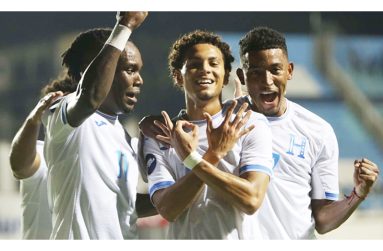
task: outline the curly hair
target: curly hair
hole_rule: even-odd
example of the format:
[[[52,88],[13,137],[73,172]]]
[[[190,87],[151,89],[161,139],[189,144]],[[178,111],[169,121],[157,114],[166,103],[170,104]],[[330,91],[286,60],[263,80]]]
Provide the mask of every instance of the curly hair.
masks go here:
[[[104,45],[111,33],[111,28],[95,28],[97,29],[92,29],[79,34],[72,43],[70,47],[62,54],[62,65],[68,69],[68,75],[75,81],[80,81],[81,77],[81,73],[85,71],[86,68],[90,63],[97,55],[100,51]]]
[[[73,78],[72,78],[66,74],[65,75],[53,80],[48,84],[43,87],[41,91],[41,96],[45,96],[47,94],[51,92],[61,91],[64,93],[71,93],[75,91],[76,91],[77,85],[78,82],[74,81]]]
[[[231,72],[231,64],[234,60],[230,48],[228,44],[222,41],[221,37],[211,32],[200,30],[195,30],[195,31],[185,34],[175,41],[171,48],[168,58],[168,62],[170,74],[173,77],[175,70],[181,70],[185,61],[185,57],[187,50],[197,44],[201,44],[203,43],[210,44],[217,47],[222,53],[224,58],[224,67],[226,71]]]
[[[288,53],[285,38],[283,34],[277,31],[267,27],[256,27],[247,33],[239,42],[241,59],[243,59],[244,55],[250,51],[255,51],[278,48],[283,50],[287,57]]]
[[[104,45],[111,33],[111,28],[97,28],[88,30],[79,34],[72,43],[70,47],[62,54],[62,65],[67,69],[62,72],[65,74],[54,80],[41,89],[41,94],[42,96],[50,92],[58,91],[62,91],[65,93],[70,93],[75,91],[82,74],[90,63],[97,55]]]

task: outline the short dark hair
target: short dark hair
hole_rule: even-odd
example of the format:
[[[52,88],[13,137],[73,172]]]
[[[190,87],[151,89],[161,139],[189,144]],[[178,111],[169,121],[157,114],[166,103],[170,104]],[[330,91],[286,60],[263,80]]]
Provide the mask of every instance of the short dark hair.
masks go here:
[[[217,47],[223,55],[224,59],[224,67],[226,71],[231,72],[231,64],[234,60],[230,48],[228,44],[222,41],[221,37],[211,32],[200,30],[195,30],[195,31],[185,34],[178,39],[172,46],[168,58],[169,71],[172,77],[174,75],[174,71],[182,69],[183,65],[185,61],[185,57],[187,50],[197,44],[204,44],[202,43],[210,44]]]
[[[81,78],[81,73],[83,73],[92,60],[96,57],[104,45],[111,33],[111,28],[96,28],[85,31],[79,34],[72,43],[70,47],[62,54],[62,64],[66,69],[63,75],[58,78],[53,80],[41,90],[41,94],[44,95],[50,92],[58,91],[62,91],[65,93],[70,93],[75,91]]]
[[[277,48],[282,49],[288,57],[288,52],[284,35],[277,31],[267,27],[256,27],[247,33],[239,42],[241,60],[245,54],[251,51],[257,51],[269,49],[273,49]]]

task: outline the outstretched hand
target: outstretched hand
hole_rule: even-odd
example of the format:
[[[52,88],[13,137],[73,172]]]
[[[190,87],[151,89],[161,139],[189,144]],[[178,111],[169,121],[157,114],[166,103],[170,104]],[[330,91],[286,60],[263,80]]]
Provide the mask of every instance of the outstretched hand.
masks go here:
[[[170,118],[164,110],[161,114],[162,114],[165,124],[157,120],[154,121],[155,125],[159,127],[163,133],[163,135],[157,135],[155,138],[170,145],[174,148],[178,155],[181,160],[183,160],[193,151],[197,149],[198,145],[198,126],[185,120],[178,120],[174,126]]]
[[[355,160],[354,163],[354,176],[355,190],[358,196],[365,197],[368,195],[372,187],[375,183],[378,178],[379,174],[379,169],[377,165],[371,161],[365,158],[360,159],[362,160]]]
[[[242,104],[240,108],[236,114],[233,120],[231,120],[232,115],[236,106],[237,106],[237,101],[235,99],[228,109],[224,120],[219,127],[213,128],[212,120],[211,116],[207,113],[204,114],[207,121],[207,128],[206,130],[209,147],[207,151],[215,156],[216,160],[223,158],[233,147],[240,137],[244,136],[252,130],[256,126],[252,125],[244,129],[242,128],[247,122],[251,114],[251,110],[249,110],[245,113],[248,106],[247,103]]]
[[[35,107],[31,112],[28,117],[28,119],[29,119],[35,123],[40,123],[42,117],[46,109],[48,109],[56,99],[64,95],[62,91],[58,91],[56,92],[51,92],[47,94],[42,98],[40,99],[38,103]]]

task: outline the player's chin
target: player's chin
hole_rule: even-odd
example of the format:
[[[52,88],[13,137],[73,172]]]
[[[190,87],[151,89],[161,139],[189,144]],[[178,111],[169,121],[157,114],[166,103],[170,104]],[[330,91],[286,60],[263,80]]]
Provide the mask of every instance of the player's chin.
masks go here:
[[[127,114],[133,111],[135,107],[135,104],[127,104],[125,103],[121,108],[122,113]]]

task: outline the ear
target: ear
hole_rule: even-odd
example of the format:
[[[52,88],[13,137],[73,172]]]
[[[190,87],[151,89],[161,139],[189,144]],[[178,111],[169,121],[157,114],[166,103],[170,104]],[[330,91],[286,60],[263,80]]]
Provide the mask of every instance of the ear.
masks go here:
[[[237,68],[236,72],[237,76],[239,79],[242,85],[245,85],[245,79],[243,70],[241,68]]]
[[[226,86],[228,84],[230,75],[230,71],[226,70],[225,69],[225,74],[223,86]]]
[[[183,78],[181,71],[177,69],[175,69],[173,73],[173,80],[175,84],[175,85],[181,88],[183,88],[184,81]]]
[[[294,65],[292,62],[289,62],[288,69],[288,80],[291,80],[293,75]]]

